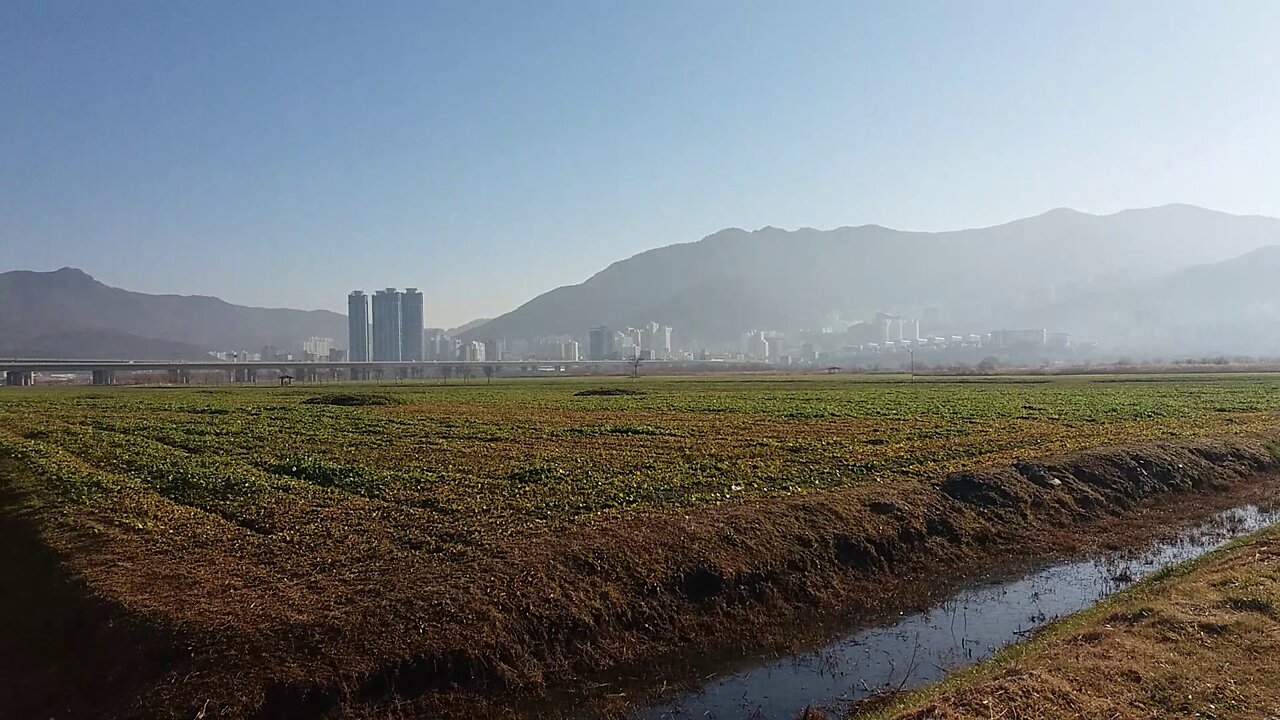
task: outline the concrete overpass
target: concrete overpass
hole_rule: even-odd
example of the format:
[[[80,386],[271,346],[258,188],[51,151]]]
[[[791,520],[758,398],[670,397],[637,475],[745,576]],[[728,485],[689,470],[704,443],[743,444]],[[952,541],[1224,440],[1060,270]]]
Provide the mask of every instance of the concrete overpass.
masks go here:
[[[204,361],[187,362],[173,361],[81,360],[48,359],[0,359],[0,372],[9,386],[33,385],[35,373],[89,373],[92,385],[114,384],[116,372],[168,372],[173,383],[184,384],[190,381],[190,373],[200,371],[216,371],[226,373],[230,382],[253,382],[259,379],[287,374],[300,381],[313,381],[323,379],[411,379],[439,377],[442,367],[450,367],[455,375],[468,367],[478,375],[487,367],[532,372],[549,368],[558,374],[581,373],[587,370],[625,370],[631,368],[632,360],[599,360],[555,361],[549,360],[357,362],[254,361],[250,362]],[[657,365],[669,368],[689,363],[681,361],[645,360],[644,365]]]

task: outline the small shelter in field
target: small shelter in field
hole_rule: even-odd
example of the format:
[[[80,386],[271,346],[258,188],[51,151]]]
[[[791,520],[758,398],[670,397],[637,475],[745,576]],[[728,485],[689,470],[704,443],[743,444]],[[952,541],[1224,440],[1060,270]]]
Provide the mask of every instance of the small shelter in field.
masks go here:
[[[282,387],[291,385],[293,380],[294,379],[292,375],[286,373],[279,376],[279,382]]]

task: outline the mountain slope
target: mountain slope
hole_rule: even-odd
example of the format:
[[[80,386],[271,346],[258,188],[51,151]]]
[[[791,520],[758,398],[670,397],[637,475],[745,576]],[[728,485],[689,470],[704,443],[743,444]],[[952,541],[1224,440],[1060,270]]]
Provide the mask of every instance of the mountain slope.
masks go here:
[[[1261,248],[1225,261],[1198,265],[1125,287],[1086,294],[1026,312],[1025,324],[1055,327],[1135,353],[1192,354],[1196,353],[1273,355],[1280,352],[1280,245]]]
[[[58,332],[14,340],[6,338],[0,340],[0,357],[19,357],[31,359],[98,359],[205,360],[209,358],[208,351],[198,346],[185,343],[142,337],[122,332],[103,329],[86,329]]]
[[[1141,280],[1196,263],[1221,261],[1264,245],[1280,243],[1280,220],[1254,216],[1237,216],[1180,204],[1098,216],[1061,209],[994,227],[935,233],[898,231],[877,226],[848,227],[827,231],[804,229],[789,231],[768,227],[753,232],[726,229],[699,241],[651,250],[613,264],[582,283],[553,290],[465,334],[469,338],[580,334],[597,324],[623,325],[640,320],[654,320],[673,326],[685,337],[708,341],[736,338],[741,332],[782,322],[814,322],[830,311],[855,314],[902,304],[951,306],[979,303],[999,307],[1026,293],[1059,283],[1087,281],[1111,274]]]
[[[107,357],[125,359],[170,359],[175,355],[187,357],[209,350],[257,350],[267,344],[287,350],[299,349],[302,339],[311,336],[333,337],[340,346],[346,342],[346,317],[332,312],[257,308],[232,305],[216,298],[201,296],[149,295],[106,286],[78,269],[65,268],[52,272],[12,271],[0,275],[0,353],[10,356],[54,356]]]

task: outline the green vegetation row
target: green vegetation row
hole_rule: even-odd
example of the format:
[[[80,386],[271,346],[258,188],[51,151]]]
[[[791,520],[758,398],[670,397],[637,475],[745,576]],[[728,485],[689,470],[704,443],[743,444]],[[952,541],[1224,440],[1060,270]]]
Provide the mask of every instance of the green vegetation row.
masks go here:
[[[957,469],[1128,441],[1245,433],[1273,428],[1280,413],[1280,378],[1268,375],[922,381],[850,377],[763,377],[513,380],[481,385],[404,384],[331,387],[12,389],[0,393],[0,449],[23,460],[47,479],[47,501],[82,508],[109,505],[116,514],[136,507],[140,527],[162,521],[167,507],[194,509],[256,532],[290,537],[307,508],[344,507],[403,514],[434,539],[431,547],[479,543],[531,527],[604,518],[611,513],[705,505],[870,482],[928,482]]]

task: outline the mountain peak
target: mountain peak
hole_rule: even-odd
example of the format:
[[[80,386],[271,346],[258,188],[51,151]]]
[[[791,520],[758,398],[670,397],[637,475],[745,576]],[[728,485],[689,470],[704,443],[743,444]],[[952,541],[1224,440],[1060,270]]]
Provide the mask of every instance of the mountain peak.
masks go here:
[[[49,273],[54,277],[71,280],[95,281],[93,277],[81,269],[69,266],[65,266]]]
[[[1093,215],[1073,208],[1063,206],[1051,209],[1035,216],[1030,219],[1070,219],[1090,217],[1097,217]]]

